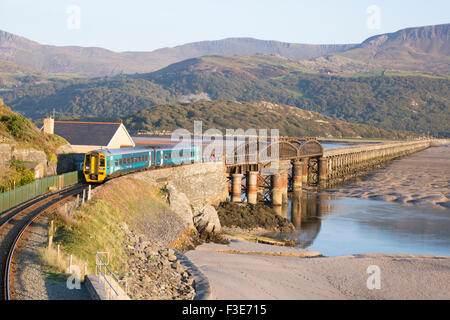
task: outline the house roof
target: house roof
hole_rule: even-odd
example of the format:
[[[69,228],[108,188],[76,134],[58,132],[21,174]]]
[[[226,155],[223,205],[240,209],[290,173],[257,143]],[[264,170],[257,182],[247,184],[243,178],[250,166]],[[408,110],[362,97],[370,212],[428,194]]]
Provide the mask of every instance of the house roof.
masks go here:
[[[103,146],[107,146],[121,125],[121,123],[109,122],[92,122],[70,121],[54,121],[54,133],[64,138],[72,145],[82,145]]]

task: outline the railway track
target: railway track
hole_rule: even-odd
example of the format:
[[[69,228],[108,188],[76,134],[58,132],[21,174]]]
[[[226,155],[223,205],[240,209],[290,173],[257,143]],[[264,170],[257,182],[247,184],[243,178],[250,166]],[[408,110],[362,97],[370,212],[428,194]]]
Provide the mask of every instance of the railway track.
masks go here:
[[[53,211],[62,204],[70,200],[87,188],[87,185],[80,184],[54,193],[44,195],[21,204],[5,212],[0,215],[0,300],[10,300],[10,282],[11,266],[17,246],[22,236],[27,230],[29,226],[43,214]]]

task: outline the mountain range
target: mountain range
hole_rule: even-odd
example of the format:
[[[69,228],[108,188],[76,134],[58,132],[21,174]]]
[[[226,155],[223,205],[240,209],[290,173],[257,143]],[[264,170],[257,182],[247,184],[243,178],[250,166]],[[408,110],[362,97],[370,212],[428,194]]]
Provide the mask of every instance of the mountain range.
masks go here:
[[[347,50],[324,57],[320,57],[311,61],[305,61],[304,66],[318,71],[339,73],[346,72],[368,72],[390,70],[416,71],[431,74],[450,75],[450,24],[439,25],[409,28],[400,30],[396,32],[378,35],[369,38],[357,45]]]
[[[302,60],[305,67],[319,72],[369,72],[389,69],[424,72],[434,74],[450,74],[450,41],[449,24],[431,26],[414,27],[372,37],[359,44],[335,44],[315,45],[261,40],[250,38],[231,38],[214,41],[205,41],[190,43],[170,48],[164,48],[148,52],[117,52],[95,47],[61,46],[43,45],[28,39],[0,30],[0,59],[39,72],[57,74],[73,74],[92,77],[99,76],[110,76],[119,74],[146,73],[158,70],[174,63],[188,59],[212,55],[226,56],[263,54],[268,55],[276,55],[293,60]],[[0,64],[0,72],[4,68]]]
[[[43,45],[25,38],[0,30],[0,60],[7,61],[37,71],[45,73],[55,73],[74,74],[86,76],[110,76],[125,73],[143,73],[155,71],[176,62],[191,58],[209,55],[219,55],[223,56],[261,54],[278,55],[296,60],[315,58],[350,49],[355,46],[354,44],[332,45],[313,45],[260,40],[249,38],[231,38],[214,41],[204,41],[186,44],[170,48],[164,48],[148,52],[116,52],[101,48],[94,47],[60,46]]]

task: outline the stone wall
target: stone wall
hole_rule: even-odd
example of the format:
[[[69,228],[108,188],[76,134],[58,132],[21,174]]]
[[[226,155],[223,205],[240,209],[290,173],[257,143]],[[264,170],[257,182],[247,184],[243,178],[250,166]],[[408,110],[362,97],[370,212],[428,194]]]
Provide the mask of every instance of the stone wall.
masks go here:
[[[10,160],[16,160],[33,162],[42,164],[44,168],[44,172],[45,176],[52,175],[56,175],[56,163],[51,161],[47,160],[46,154],[42,151],[30,148],[17,148],[17,146],[8,144],[0,144],[0,165],[7,165]]]
[[[191,204],[215,204],[228,199],[228,190],[225,166],[221,163],[204,163],[184,165],[169,168],[150,170],[133,174],[137,178],[144,180],[161,187],[173,186],[177,191],[185,194]]]

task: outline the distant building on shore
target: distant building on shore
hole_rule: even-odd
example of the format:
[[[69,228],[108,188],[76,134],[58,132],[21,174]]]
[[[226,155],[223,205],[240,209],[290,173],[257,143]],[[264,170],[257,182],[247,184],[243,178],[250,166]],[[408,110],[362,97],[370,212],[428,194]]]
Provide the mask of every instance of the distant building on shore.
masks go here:
[[[123,123],[117,122],[96,122],[74,121],[56,121],[52,118],[46,118],[44,121],[44,132],[52,134],[56,134],[66,139],[71,146],[74,153],[85,153],[93,150],[111,148],[134,147],[135,143],[129,134]]]

